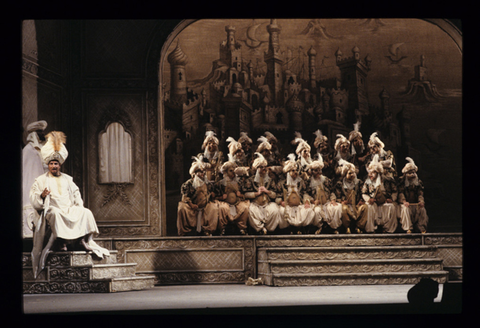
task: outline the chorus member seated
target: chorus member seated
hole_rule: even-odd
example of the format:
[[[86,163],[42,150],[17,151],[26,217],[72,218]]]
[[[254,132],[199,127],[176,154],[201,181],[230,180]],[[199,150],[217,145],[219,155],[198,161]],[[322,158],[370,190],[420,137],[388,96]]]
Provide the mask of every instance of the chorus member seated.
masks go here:
[[[61,167],[69,154],[65,146],[66,136],[62,131],[53,131],[46,135],[46,143],[41,150],[41,155],[44,162],[48,167],[48,172],[37,177],[30,190],[30,200],[33,207],[40,215],[34,223],[34,230],[32,256],[33,269],[35,278],[44,267],[46,257],[56,239],[60,242],[60,251],[68,251],[67,244],[72,245],[79,241],[78,249],[74,245],[72,250],[90,251],[100,258],[111,255],[108,250],[98,245],[93,239],[99,232],[92,212],[84,206],[79,189],[70,176],[61,172]],[[45,239],[48,233],[47,223],[51,229],[51,233],[48,243]]]
[[[395,232],[398,224],[397,219],[397,210],[395,201],[397,196],[396,186],[394,180],[383,176],[384,169],[382,164],[378,160],[378,155],[375,155],[367,168],[368,176],[362,187],[362,197],[366,204],[360,205],[357,226],[361,229],[368,233],[374,233],[377,228],[381,225],[381,231],[391,233]]]
[[[197,159],[201,157],[203,162],[210,164],[206,166],[205,179],[210,182],[215,183],[221,178],[220,173],[220,168],[224,160],[223,156],[223,152],[219,150],[219,141],[214,131],[207,131],[201,149],[205,151],[197,155]]]
[[[395,179],[397,178],[396,167],[395,159],[393,154],[389,149],[388,151],[384,149],[385,145],[379,138],[377,132],[373,132],[370,137],[368,144],[368,150],[369,154],[365,160],[366,168],[375,155],[378,155],[378,160],[382,165],[384,169],[383,175],[386,177]]]
[[[324,136],[321,130],[314,131],[315,138],[314,143],[314,147],[316,148],[317,154],[321,155],[323,160],[324,166],[322,170],[322,174],[330,179],[334,179],[335,177],[334,165],[335,161],[334,160],[334,152],[331,148],[328,138]]]
[[[209,164],[202,161],[201,157],[193,157],[194,160],[189,171],[191,178],[184,183],[181,187],[181,192],[182,198],[178,205],[177,218],[177,228],[179,236],[190,235],[195,234],[200,235],[211,236],[217,230],[219,217],[219,202],[214,199],[214,185],[205,179],[205,172]]]
[[[336,183],[334,188],[337,200],[342,204],[342,224],[345,229],[346,233],[350,233],[353,228],[357,233],[361,233],[361,231],[357,226],[357,219],[358,215],[357,211],[359,205],[364,203],[362,200],[362,186],[363,184],[361,180],[357,178],[357,169],[354,164],[353,164],[342,159],[339,162],[339,171],[341,178]]]
[[[277,165],[279,166],[271,166],[267,168],[267,172],[272,181],[271,184],[273,187],[277,192],[277,194],[280,187],[279,184],[285,179],[285,175],[283,171],[283,166],[281,165]]]
[[[298,165],[295,159],[295,154],[292,153],[287,156],[288,160],[284,162],[283,171],[286,175],[286,179],[280,182],[283,194],[278,196],[283,196],[283,198],[279,198],[281,207],[280,208],[281,217],[292,227],[292,232],[296,231],[299,235],[308,226],[312,224],[315,216],[312,206],[308,200],[304,205],[303,199],[306,187],[305,182],[300,176],[298,170]]]
[[[271,150],[270,148],[271,153],[270,158],[265,157],[270,166],[279,165],[281,164],[282,155],[282,151],[278,140],[271,132],[267,131],[263,134],[271,145]]]
[[[274,189],[272,182],[273,182],[267,172],[267,160],[259,153],[254,153],[257,157],[254,161],[252,165],[254,176],[250,177],[245,183],[244,192],[246,199],[250,200],[248,221],[251,228],[257,233],[265,235],[268,232],[273,232],[278,226],[281,230],[286,227],[281,220],[279,208],[275,201],[277,194]]]
[[[250,201],[245,199],[245,197],[241,189],[241,178],[235,174],[246,167],[238,167],[234,160],[232,155],[228,154],[230,160],[224,163],[221,168],[223,179],[216,184],[218,198],[220,202],[219,207],[219,228],[221,236],[225,234],[225,229],[229,223],[234,223],[241,235],[247,235],[247,224],[249,211]]]
[[[316,229],[315,234],[320,234],[325,223],[334,233],[338,233],[338,229],[341,225],[341,218],[342,208],[341,204],[336,202],[336,197],[333,191],[332,180],[322,174],[322,170],[324,166],[323,158],[318,153],[315,160],[309,165],[309,169],[311,177],[306,181],[306,200],[314,205],[314,213],[315,215],[312,224]]]
[[[340,179],[340,175],[338,171],[339,163],[340,160],[342,159],[348,162],[352,162],[353,158],[353,157],[350,153],[350,141],[345,137],[341,134],[337,134],[337,139],[335,143],[335,152],[334,163],[335,173],[334,182],[335,184],[338,179]]]
[[[425,204],[423,192],[424,188],[422,181],[419,179],[417,174],[418,168],[410,157],[405,158],[408,162],[402,170],[403,175],[399,179],[397,186],[398,192],[398,201],[400,205],[400,222],[403,229],[409,233],[413,229],[417,232],[426,233],[429,219],[425,208]]]
[[[352,158],[351,162],[355,165],[358,171],[357,175],[358,177],[367,175],[363,173],[366,172],[365,166],[365,162],[368,153],[365,147],[362,134],[360,131],[361,122],[357,121],[354,125],[354,129],[349,133],[350,151]]]
[[[297,144],[296,152],[297,156],[297,163],[299,170],[299,175],[305,180],[309,179],[308,170],[308,165],[312,163],[311,152],[311,148],[309,144],[302,138],[300,132],[295,132],[295,138],[292,142],[292,144]]]
[[[241,144],[244,155],[244,159],[242,164],[239,166],[246,167],[251,167],[253,160],[252,144],[253,142],[246,132],[240,132],[240,137],[237,141]]]

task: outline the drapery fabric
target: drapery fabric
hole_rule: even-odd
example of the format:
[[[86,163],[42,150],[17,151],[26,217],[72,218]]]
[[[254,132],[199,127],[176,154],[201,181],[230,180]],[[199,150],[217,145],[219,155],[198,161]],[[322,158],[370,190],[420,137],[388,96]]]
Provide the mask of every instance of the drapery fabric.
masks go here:
[[[114,122],[109,125],[106,131],[99,136],[99,183],[133,183],[132,157],[132,139],[129,133],[126,132],[120,123]]]

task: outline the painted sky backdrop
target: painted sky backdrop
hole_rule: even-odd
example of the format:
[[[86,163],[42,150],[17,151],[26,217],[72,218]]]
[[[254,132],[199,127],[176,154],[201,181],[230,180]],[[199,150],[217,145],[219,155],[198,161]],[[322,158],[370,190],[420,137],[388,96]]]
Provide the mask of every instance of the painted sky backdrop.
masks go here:
[[[425,54],[428,80],[435,84],[441,95],[452,97],[461,97],[462,81],[462,54],[452,39],[436,25],[420,19],[277,19],[277,24],[281,26],[280,43],[285,53],[289,48],[297,58],[302,50],[305,54],[312,45],[317,52],[316,64],[318,80],[338,76],[338,69],[335,64],[335,53],[339,48],[345,57],[352,57],[351,49],[355,46],[359,46],[361,59],[369,54],[372,60],[372,66],[368,76],[368,89],[370,102],[374,105],[379,105],[378,95],[384,87],[393,96],[405,90],[409,79],[414,77],[414,67],[420,63],[420,56]],[[269,35],[266,28],[271,19],[227,19],[199,20],[186,27],[178,36],[180,47],[188,57],[187,78],[190,81],[203,78],[210,73],[213,61],[219,59],[219,43],[226,39],[225,25],[233,25],[236,29],[236,38],[242,45],[242,57],[260,66],[264,64],[263,55],[267,48]],[[168,89],[170,68],[167,61],[163,72]],[[172,51],[176,45],[176,41],[169,46],[168,53]]]

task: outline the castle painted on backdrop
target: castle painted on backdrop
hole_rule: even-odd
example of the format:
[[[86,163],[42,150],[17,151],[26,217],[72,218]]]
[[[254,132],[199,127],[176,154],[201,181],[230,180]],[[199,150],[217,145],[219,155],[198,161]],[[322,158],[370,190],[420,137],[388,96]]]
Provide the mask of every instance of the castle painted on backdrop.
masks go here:
[[[237,140],[241,132],[247,132],[254,141],[266,131],[271,131],[284,146],[285,156],[290,150],[289,142],[293,140],[295,131],[301,132],[304,139],[310,141],[314,139],[313,131],[320,129],[329,139],[332,146],[338,133],[347,136],[357,121],[361,121],[361,131],[365,139],[376,130],[387,148],[398,158],[405,158],[411,150],[409,127],[410,113],[405,105],[394,118],[389,105],[389,93],[384,88],[379,95],[381,107],[370,105],[368,97],[368,73],[373,67],[370,55],[362,56],[358,45],[353,45],[350,56],[344,55],[341,48],[334,53],[340,76],[327,77],[319,76],[316,65],[317,51],[311,46],[307,52],[308,64],[296,69],[291,65],[293,54],[291,50],[283,50],[281,39],[281,26],[277,24],[276,19],[272,19],[266,28],[269,34],[268,49],[263,55],[266,68],[261,70],[251,60],[247,61],[242,56],[242,45],[236,38],[236,27],[225,26],[226,40],[221,41],[219,47],[220,58],[213,62],[210,74],[203,79],[192,82],[188,80],[188,72],[186,68],[189,56],[182,51],[179,41],[167,58],[170,68],[170,90],[164,90],[166,156],[167,190],[176,189],[188,178],[186,174],[191,163],[191,156],[198,155],[206,130],[214,130],[220,141],[220,148],[226,149],[225,141],[230,135]],[[416,77],[421,71],[423,77],[426,70],[423,54],[420,65],[416,66]],[[417,83],[430,82],[423,79]]]

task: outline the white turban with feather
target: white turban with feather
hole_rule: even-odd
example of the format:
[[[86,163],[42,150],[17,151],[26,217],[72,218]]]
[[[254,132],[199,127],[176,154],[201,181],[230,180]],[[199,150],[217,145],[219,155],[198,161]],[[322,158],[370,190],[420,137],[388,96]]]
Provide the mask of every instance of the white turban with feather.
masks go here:
[[[415,164],[412,158],[408,157],[406,157],[406,159],[408,162],[402,170],[402,173],[405,173],[411,170],[414,170],[416,172],[418,171],[418,167]]]
[[[51,160],[56,160],[62,165],[68,156],[68,152],[64,144],[66,143],[66,136],[63,132],[59,131],[52,131],[46,135],[46,140],[47,140],[46,144],[42,147],[41,152],[42,158],[47,165]]]

